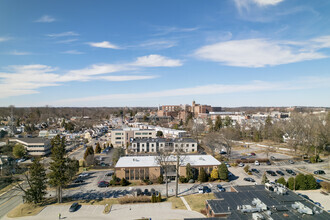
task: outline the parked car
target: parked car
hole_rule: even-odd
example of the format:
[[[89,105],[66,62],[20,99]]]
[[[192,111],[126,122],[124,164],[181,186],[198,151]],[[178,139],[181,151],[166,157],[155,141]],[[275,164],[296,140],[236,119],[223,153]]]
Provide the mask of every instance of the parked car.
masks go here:
[[[261,164],[257,161],[256,160],[254,164],[257,166],[259,166]]]
[[[220,192],[225,192],[225,188],[222,187],[222,185],[218,184],[217,187]]]
[[[158,191],[156,191],[153,187],[150,191],[151,196],[152,195],[156,195],[157,196],[158,195]]]
[[[294,164],[294,161],[293,160],[289,160],[290,165],[291,164]]]
[[[269,161],[266,162],[267,165],[271,165],[271,162]]]
[[[278,170],[277,169],[276,173],[282,176],[284,176],[284,173],[282,171]]]
[[[244,167],[244,162],[243,164],[242,162],[237,165],[240,167]]]
[[[248,177],[243,179],[246,181],[250,182],[254,182],[256,181],[252,178]]]
[[[109,186],[109,182],[104,181],[100,181],[98,184],[98,187],[103,188],[104,187],[108,187]]]
[[[69,212],[74,212],[78,209],[79,205],[80,204],[76,202],[72,204],[69,209]]]
[[[204,193],[203,188],[204,187],[198,187],[198,192],[199,194],[203,194]]]
[[[272,176],[277,176],[275,172],[271,170],[267,170],[266,173],[271,175]]]
[[[228,162],[224,162],[227,167],[231,167],[229,163],[228,165]]]
[[[322,208],[324,207],[318,202],[314,202],[314,204]]]
[[[310,160],[304,160],[304,162],[308,163],[312,163],[311,162]]]
[[[79,178],[75,180],[74,179],[73,183],[84,183],[85,181]]]
[[[255,173],[259,173],[260,172],[256,169],[254,168],[250,170]]]
[[[143,194],[147,196],[151,196],[151,194],[148,189],[145,189],[143,193]]]
[[[114,171],[111,171],[104,176],[112,176],[114,173]]]
[[[277,159],[273,156],[271,156],[270,158],[271,160],[275,160]]]
[[[255,156],[257,155],[253,152],[251,152],[250,154],[251,156]]]
[[[210,193],[211,191],[211,189],[207,186],[203,186],[203,193]]]
[[[82,173],[77,177],[84,178],[82,177],[87,177],[91,174],[87,173]]]
[[[227,154],[225,151],[221,151],[220,154],[222,155]]]
[[[286,171],[287,173],[292,175],[296,175],[296,173],[292,170],[290,169],[286,169]]]
[[[326,173],[322,170],[316,170],[318,171],[314,171],[314,174],[322,175]]]
[[[143,195],[142,190],[138,188],[137,190],[136,188],[136,195],[139,196]]]

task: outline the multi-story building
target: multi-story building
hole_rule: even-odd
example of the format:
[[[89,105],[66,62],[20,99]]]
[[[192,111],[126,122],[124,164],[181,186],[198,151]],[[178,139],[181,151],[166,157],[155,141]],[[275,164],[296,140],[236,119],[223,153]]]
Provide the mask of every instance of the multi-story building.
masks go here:
[[[123,147],[129,144],[132,140],[136,139],[147,138],[156,138],[156,133],[158,133],[154,130],[149,129],[129,128],[126,128],[122,129],[115,129],[111,130],[111,139],[110,137],[111,142],[114,147]]]
[[[148,179],[155,181],[160,175],[164,175],[164,173],[157,161],[157,156],[124,156],[119,159],[115,167],[115,173],[118,178],[124,178],[130,181],[138,181]],[[186,167],[188,163],[199,171],[203,168],[207,173],[211,173],[213,169],[216,169],[221,163],[211,155],[184,155],[181,159],[179,170],[179,176],[186,176]],[[174,154],[168,158],[168,170],[171,172],[168,172],[168,179],[175,179],[175,170],[177,158]]]
[[[15,142],[21,144],[26,148],[27,152],[28,155],[35,156],[43,156],[47,155],[51,153],[51,149],[50,140],[41,138],[18,138],[14,139],[10,139],[9,141],[11,142]]]
[[[136,153],[142,153],[140,152],[149,153],[155,153],[161,151],[169,151],[173,152],[179,150],[186,153],[197,152],[198,147],[197,149],[198,144],[197,143],[194,139],[188,138],[171,139],[159,138],[145,138],[141,139],[136,139],[132,141],[131,150]]]

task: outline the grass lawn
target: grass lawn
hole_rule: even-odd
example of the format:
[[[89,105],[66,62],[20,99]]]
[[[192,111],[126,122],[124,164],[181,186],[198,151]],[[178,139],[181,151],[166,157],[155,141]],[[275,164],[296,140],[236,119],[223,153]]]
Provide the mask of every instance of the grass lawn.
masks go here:
[[[205,201],[209,199],[216,199],[216,198],[213,193],[208,194],[204,193],[206,194],[196,194],[185,196],[184,197],[187,202],[191,208],[193,210],[199,212],[203,209],[205,208]]]
[[[42,211],[46,206],[41,206],[33,204],[32,204],[25,203],[18,206],[9,212],[7,215],[10,218],[14,218],[26,216],[32,216],[36,215]]]
[[[172,202],[172,208],[175,209],[185,209],[186,211],[186,207],[182,201],[181,198],[173,196],[174,197],[171,197],[167,198],[166,202]]]

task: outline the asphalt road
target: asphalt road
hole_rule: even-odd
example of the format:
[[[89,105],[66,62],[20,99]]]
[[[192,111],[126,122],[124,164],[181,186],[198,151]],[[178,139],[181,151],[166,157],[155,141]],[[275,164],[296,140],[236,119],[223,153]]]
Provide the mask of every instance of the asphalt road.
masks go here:
[[[22,203],[22,197],[23,193],[20,191],[16,189],[11,189],[13,190],[10,190],[1,196],[0,197],[0,219],[4,216],[11,210],[17,206]]]

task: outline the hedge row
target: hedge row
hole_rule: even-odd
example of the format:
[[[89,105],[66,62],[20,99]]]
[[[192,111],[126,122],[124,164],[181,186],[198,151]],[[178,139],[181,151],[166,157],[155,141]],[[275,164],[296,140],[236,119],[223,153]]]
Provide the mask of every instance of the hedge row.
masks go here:
[[[150,196],[140,196],[136,197],[132,196],[126,196],[124,197],[118,198],[118,202],[121,204],[136,203],[150,203],[151,201]]]
[[[255,163],[253,162],[257,161],[261,163],[269,161],[267,158],[253,158],[248,159],[238,159],[237,158],[236,163],[238,163],[238,164],[242,162],[243,163]]]

